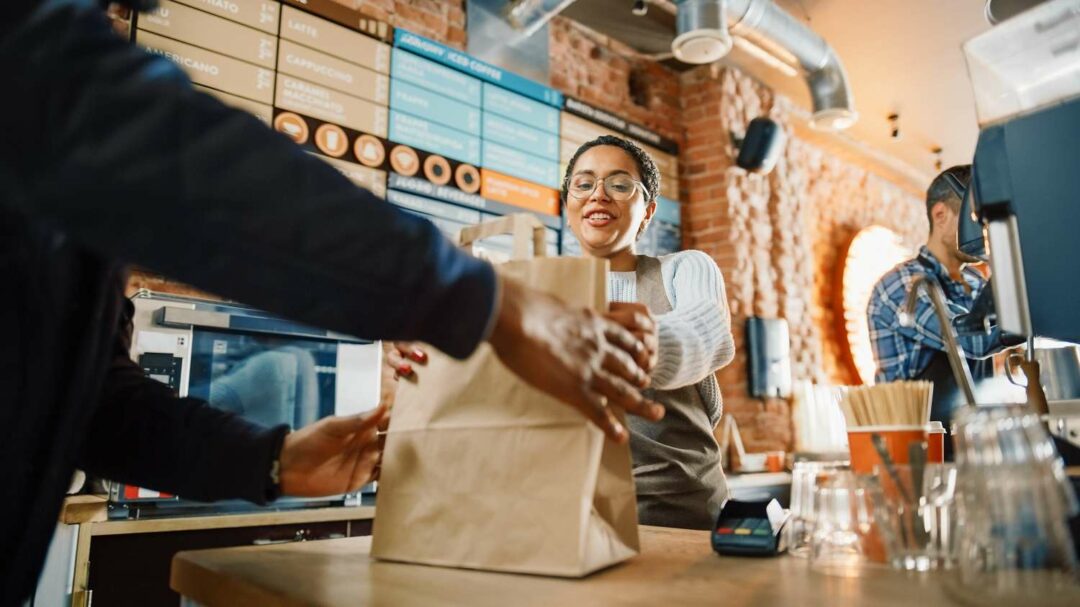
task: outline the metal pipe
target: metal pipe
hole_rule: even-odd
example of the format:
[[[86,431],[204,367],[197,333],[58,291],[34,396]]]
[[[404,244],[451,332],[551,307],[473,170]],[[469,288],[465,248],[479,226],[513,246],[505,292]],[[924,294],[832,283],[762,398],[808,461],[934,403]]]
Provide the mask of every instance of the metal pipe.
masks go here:
[[[512,27],[522,32],[523,36],[528,37],[535,33],[555,16],[576,0],[518,0],[508,4],[505,9],[505,17]]]
[[[911,327],[915,324],[914,312],[920,289],[924,290],[930,299],[935,313],[941,326],[941,332],[946,344],[946,353],[956,381],[963,391],[968,405],[972,407],[977,406],[974,391],[974,382],[963,352],[959,345],[956,332],[952,325],[948,314],[943,291],[935,279],[927,274],[916,278],[911,285],[899,315],[899,323],[905,327]]]
[[[858,118],[845,71],[833,49],[818,35],[779,7],[771,0],[725,0],[727,20],[732,35],[743,37],[783,58],[790,55],[805,71],[813,107],[812,127],[830,130],[840,130],[850,127]]]

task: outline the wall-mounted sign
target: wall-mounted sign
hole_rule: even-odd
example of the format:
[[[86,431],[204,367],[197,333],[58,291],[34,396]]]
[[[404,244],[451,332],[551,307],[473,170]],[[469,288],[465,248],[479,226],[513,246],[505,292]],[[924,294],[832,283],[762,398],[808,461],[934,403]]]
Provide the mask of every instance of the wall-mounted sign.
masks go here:
[[[275,106],[318,118],[322,120],[361,131],[385,137],[387,133],[387,107],[335,91],[320,85],[284,74],[279,74],[277,80]]]
[[[191,6],[212,14],[276,35],[278,31],[280,4],[275,0],[176,0],[177,2]]]
[[[272,106],[206,87],[196,84],[194,88],[205,93],[210,94],[229,106],[246,111],[268,125],[270,125],[273,115],[273,111]]]
[[[393,53],[390,74],[396,80],[402,80],[427,89],[451,99],[477,107],[481,106],[481,82],[473,77],[410,53],[395,48]]]
[[[396,29],[394,43],[397,48],[404,49],[483,80],[500,86],[530,98],[546,103],[555,107],[562,107],[563,95],[556,90],[475,58],[462,52],[402,29]]]
[[[533,128],[491,112],[485,111],[483,121],[483,138],[487,141],[491,141],[545,158],[555,163],[559,161],[559,149],[560,141],[558,135]]]
[[[598,124],[602,125],[615,132],[653,146],[669,154],[678,154],[678,143],[652,130],[590,105],[571,97],[565,97],[564,110]]]
[[[143,14],[138,18],[138,28],[192,44],[199,47],[272,69],[274,68],[277,50],[277,39],[274,35],[239,24],[169,0],[161,0],[158,8]]]
[[[560,121],[560,112],[557,108],[511,92],[500,87],[486,82],[483,85],[483,108],[485,112],[494,113],[557,135],[559,131]]]
[[[350,8],[339,2],[332,0],[281,0],[286,4],[296,7],[383,41],[389,43],[393,41],[393,29],[385,22],[368,17],[361,12]],[[221,2],[225,0],[202,0],[210,2]]]
[[[390,105],[394,110],[403,112],[459,130],[474,136],[481,136],[481,110],[477,107],[458,101],[400,79],[394,78],[391,83],[391,96]]]
[[[280,73],[292,75],[345,93],[357,97],[385,105],[389,99],[389,76],[287,40],[281,40],[277,67]]]
[[[494,201],[535,211],[550,216],[558,216],[560,207],[559,192],[553,189],[547,188],[500,173],[484,167],[481,171],[481,196]]]
[[[360,33],[285,5],[282,10],[280,34],[281,38],[293,41],[371,69],[381,73],[387,73],[389,69],[390,48],[387,44]]]
[[[267,104],[273,103],[273,92],[274,72],[255,65],[142,30],[136,32],[136,41],[152,53],[160,55],[178,64],[195,83]]]
[[[466,133],[407,114],[392,110],[390,114],[389,138],[394,141],[421,148],[464,162],[472,164],[480,164],[480,138],[470,137]]]
[[[536,183],[551,188],[556,188],[560,187],[559,170],[558,162],[546,160],[512,148],[489,141],[484,141],[482,166],[503,173]]]

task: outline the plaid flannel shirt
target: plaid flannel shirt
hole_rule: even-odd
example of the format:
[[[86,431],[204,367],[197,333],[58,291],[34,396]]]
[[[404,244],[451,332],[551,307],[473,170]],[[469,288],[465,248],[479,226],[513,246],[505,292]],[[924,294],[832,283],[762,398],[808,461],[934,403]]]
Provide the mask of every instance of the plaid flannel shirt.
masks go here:
[[[986,279],[974,269],[964,268],[961,273],[971,292],[951,277],[946,269],[924,245],[916,258],[902,263],[885,274],[874,287],[867,310],[871,340],[877,365],[876,382],[885,382],[915,378],[928,367],[935,352],[945,351],[945,342],[931,300],[925,291],[920,291],[916,304],[914,326],[909,328],[900,326],[899,314],[911,284],[918,276],[930,273],[936,275],[943,290],[951,321],[957,316],[969,312],[979,294],[987,284]],[[989,333],[958,336],[959,344],[966,357],[973,359],[987,358],[1003,348],[1000,330],[996,327]],[[919,259],[929,263],[931,270],[922,264]]]

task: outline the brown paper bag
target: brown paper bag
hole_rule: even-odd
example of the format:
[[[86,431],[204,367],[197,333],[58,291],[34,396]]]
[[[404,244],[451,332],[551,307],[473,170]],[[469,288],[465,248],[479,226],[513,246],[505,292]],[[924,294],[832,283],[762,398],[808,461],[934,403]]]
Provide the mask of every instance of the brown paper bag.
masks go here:
[[[525,384],[503,366],[489,345],[483,344],[467,361],[457,361],[433,351],[427,366],[416,367],[417,382],[400,382],[387,439],[378,491],[372,554],[378,558],[435,565],[573,577],[579,577],[629,558],[639,551],[636,504],[629,448],[609,441],[582,414]],[[463,229],[459,241],[467,246],[477,239],[509,231],[514,234],[516,259],[527,254],[531,238],[537,258],[511,261],[499,266],[500,273],[557,296],[570,305],[602,309],[606,304],[606,260],[579,258],[544,258],[543,226],[532,215],[518,215]]]

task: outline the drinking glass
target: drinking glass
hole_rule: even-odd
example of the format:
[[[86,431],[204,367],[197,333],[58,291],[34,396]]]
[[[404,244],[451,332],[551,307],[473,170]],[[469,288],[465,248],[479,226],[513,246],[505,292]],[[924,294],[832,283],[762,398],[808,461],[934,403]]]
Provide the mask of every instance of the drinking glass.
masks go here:
[[[820,479],[813,492],[814,510],[811,527],[809,549],[810,566],[814,570],[825,574],[846,577],[856,577],[862,574],[868,558],[868,540],[873,524],[867,491],[850,471],[839,471]]]
[[[973,592],[995,602],[1008,602],[1037,593],[1041,600],[1064,596],[1077,597],[1078,567],[1067,519],[1076,513],[1076,499],[1070,484],[1064,482],[1063,465],[1038,416],[1027,407],[983,407],[961,411],[956,421],[958,517],[957,536],[959,582],[968,593]]]
[[[956,562],[956,541],[957,505],[956,501],[957,481],[957,470],[954,464],[931,464],[926,467],[921,498],[919,504],[922,523],[928,537],[927,551],[931,568],[940,569],[952,569]]]
[[[786,541],[789,553],[799,557],[809,556],[810,535],[814,514],[814,491],[819,479],[823,480],[833,473],[840,470],[846,463],[838,461],[800,461],[794,463],[792,473],[792,483],[790,507],[791,515],[785,527]]]

